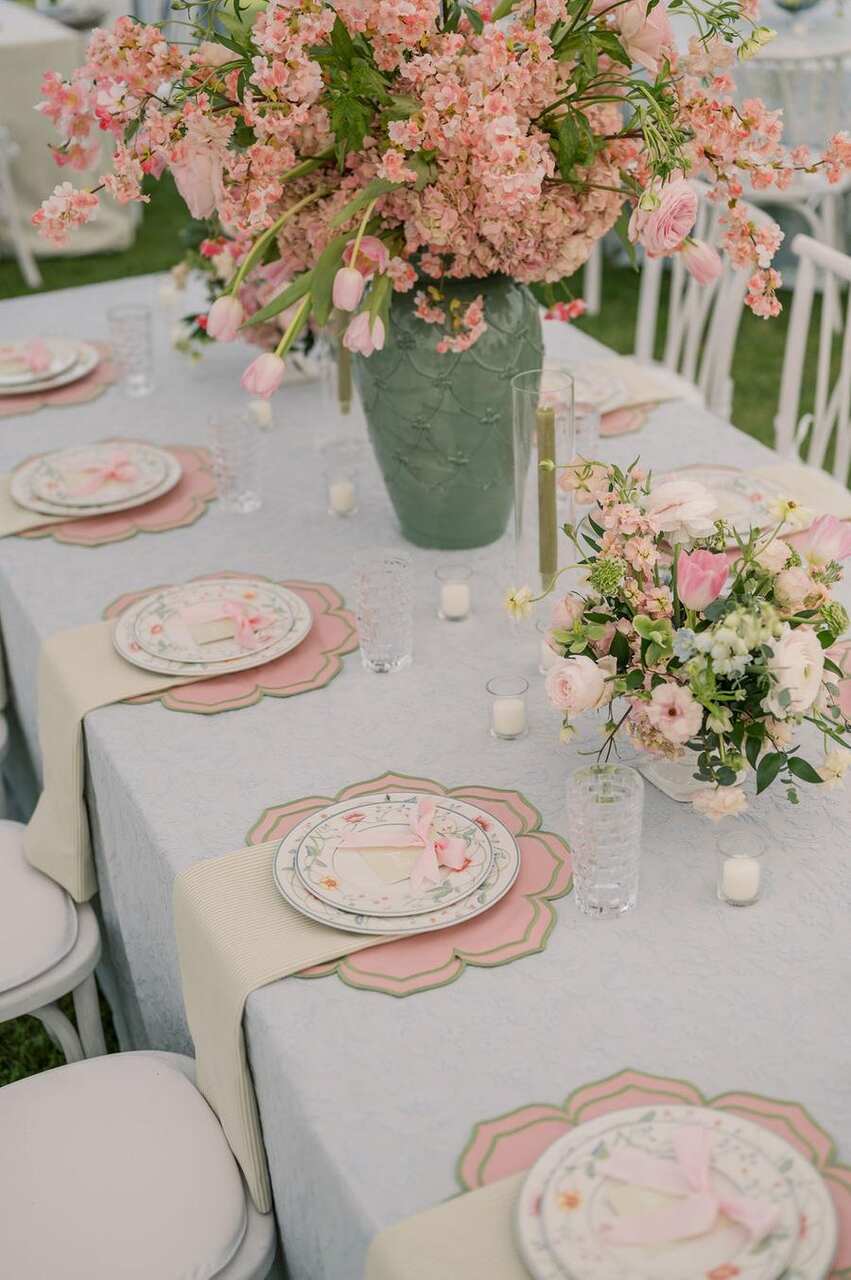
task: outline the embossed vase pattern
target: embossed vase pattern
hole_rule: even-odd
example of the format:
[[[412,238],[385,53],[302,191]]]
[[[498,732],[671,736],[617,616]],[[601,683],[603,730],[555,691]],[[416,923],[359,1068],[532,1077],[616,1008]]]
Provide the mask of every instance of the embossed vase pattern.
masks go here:
[[[538,306],[529,290],[500,275],[481,280],[447,281],[447,299],[457,297],[464,307],[480,294],[484,295],[487,330],[467,352],[439,354],[436,349],[441,330],[422,321],[414,313],[415,292],[394,295],[385,348],[368,358],[357,358],[355,368],[371,440],[404,536],[415,545],[445,549],[471,548],[490,544],[504,533],[512,506],[513,468],[511,378],[518,372],[541,367],[543,346]]]

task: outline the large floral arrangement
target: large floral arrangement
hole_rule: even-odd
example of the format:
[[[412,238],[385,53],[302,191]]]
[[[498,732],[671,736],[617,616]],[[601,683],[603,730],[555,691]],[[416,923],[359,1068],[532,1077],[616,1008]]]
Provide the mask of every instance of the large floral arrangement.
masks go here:
[[[694,795],[694,806],[712,818],[737,813],[747,806],[741,778],[754,769],[758,793],[780,778],[795,803],[798,783],[837,783],[851,759],[847,734],[851,705],[844,680],[845,649],[839,642],[848,625],[848,613],[831,593],[851,552],[851,527],[828,514],[813,519],[792,501],[777,501],[774,527],[743,536],[716,515],[713,494],[690,479],[667,478],[654,485],[635,464],[627,470],[578,460],[563,470],[561,484],[592,507],[575,526],[566,526],[588,587],[555,603],[548,643],[560,657],[546,676],[548,696],[563,717],[565,738],[571,736],[577,714],[608,706],[603,751],[607,756],[622,731],[641,749],[672,760],[694,751],[695,774],[707,784]],[[800,755],[797,742],[806,721],[822,735],[826,753],[818,767]],[[528,588],[509,594],[509,607],[517,616],[531,608],[533,598]]]
[[[752,225],[740,202],[746,177],[757,187],[786,186],[797,169],[822,169],[834,181],[851,162],[851,138],[838,133],[817,160],[803,148],[783,151],[779,113],[752,99],[735,107],[730,68],[736,57],[753,55],[772,33],[757,24],[754,0],[498,0],[298,0],[185,2],[191,40],[171,44],[159,29],[125,17],[91,36],[85,64],[69,80],[47,73],[40,108],[59,128],[58,164],[85,170],[97,160],[99,129],[116,138],[110,166],[93,192],[60,183],[32,219],[57,244],[96,213],[101,189],[120,202],[144,200],[143,178],[170,170],[194,217],[215,220],[212,237],[227,234],[236,267],[206,320],[208,336],[230,341],[245,324],[279,324],[280,340],[249,367],[243,382],[254,393],[270,394],[282,380],[284,354],[311,319],[323,326],[334,306],[348,318],[344,343],[364,355],[383,345],[392,291],[419,287],[418,308],[441,350],[464,350],[482,334],[488,319],[478,299],[462,307],[447,291],[447,280],[501,274],[538,286],[549,305],[570,298],[569,280],[600,238],[617,223],[651,255],[680,253],[698,280],[709,281],[721,270],[716,251],[692,239],[697,197],[685,176],[702,174],[725,207],[724,249],[737,266],[753,267],[747,302],[760,315],[776,314],[779,277],[770,264],[781,233]],[[685,57],[676,52],[667,10],[690,18],[696,28]],[[249,315],[257,294],[273,296]]]

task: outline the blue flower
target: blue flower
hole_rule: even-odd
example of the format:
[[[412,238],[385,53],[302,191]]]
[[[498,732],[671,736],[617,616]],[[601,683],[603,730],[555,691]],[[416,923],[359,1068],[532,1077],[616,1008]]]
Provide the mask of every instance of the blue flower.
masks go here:
[[[684,663],[690,659],[696,651],[695,646],[695,632],[690,628],[685,627],[677,629],[674,636],[673,649],[674,656]]]

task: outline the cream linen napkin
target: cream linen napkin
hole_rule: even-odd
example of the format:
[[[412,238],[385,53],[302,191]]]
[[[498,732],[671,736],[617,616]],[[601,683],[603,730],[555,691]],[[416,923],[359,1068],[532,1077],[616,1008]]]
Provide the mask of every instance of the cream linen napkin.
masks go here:
[[[255,1204],[263,1213],[271,1209],[271,1193],[257,1105],[248,1067],[242,1020],[245,1001],[253,990],[312,966],[391,940],[385,936],[351,934],[311,921],[291,907],[275,888],[272,865],[278,841],[270,841],[196,863],[177,877],[174,888],[174,916],[187,1020],[195,1046],[197,1085],[218,1116],[230,1145],[242,1169]]]
[[[54,634],[41,649],[38,676],[38,727],[42,761],[43,791],[23,838],[28,861],[62,885],[78,901],[88,900],[97,890],[84,794],[85,776],[85,755],[83,743],[83,719],[88,711],[138,695],[189,683],[199,677],[179,678],[146,672],[125,661],[115,650],[112,641],[113,622],[99,622]]]
[[[851,519],[851,493],[832,476],[820,469],[792,460],[770,464],[749,470],[749,474],[771,482],[788,491],[788,495],[795,498],[816,515],[831,514],[841,519]]]
[[[623,384],[623,391],[606,405],[606,412],[667,401],[688,398],[689,384],[673,375],[666,369],[647,366],[629,357],[613,357],[591,361],[594,371],[608,373],[613,379]],[[576,362],[576,376],[581,377],[582,365]],[[700,392],[691,388],[693,397],[700,401]]]
[[[381,1232],[373,1241],[368,1254],[365,1280],[529,1280],[529,1273],[519,1256],[514,1241],[514,1206],[526,1174],[518,1174],[455,1198],[403,1221]]]
[[[11,474],[0,474],[0,537],[10,536],[30,529],[65,522],[70,519],[81,518],[83,514],[91,516],[90,510],[81,514],[81,517],[68,516],[52,516],[28,510],[18,505],[11,496]]]

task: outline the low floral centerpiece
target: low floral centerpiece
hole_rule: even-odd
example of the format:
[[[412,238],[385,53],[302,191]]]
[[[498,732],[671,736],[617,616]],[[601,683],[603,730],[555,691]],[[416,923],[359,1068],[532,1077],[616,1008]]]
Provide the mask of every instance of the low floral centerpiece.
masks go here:
[[[170,171],[194,218],[211,220],[208,250],[222,266],[222,291],[201,322],[208,336],[224,342],[262,326],[268,347],[246,368],[242,385],[254,395],[269,396],[282,384],[286,354],[309,324],[324,327],[336,316],[356,366],[373,441],[404,532],[415,542],[451,546],[478,545],[502,534],[512,500],[510,375],[541,366],[542,342],[537,300],[556,307],[572,299],[571,278],[610,228],[654,256],[679,254],[696,279],[709,284],[722,270],[716,250],[692,237],[698,201],[688,176],[703,175],[723,209],[723,249],[736,267],[750,270],[747,304],[762,317],[776,314],[779,277],[771,264],[781,233],[752,223],[741,200],[744,184],[785,187],[797,170],[822,171],[834,182],[851,164],[851,138],[837,133],[820,157],[782,147],[780,115],[755,98],[736,106],[730,69],[737,57],[751,57],[773,34],[757,22],[755,0],[370,0],[178,0],[191,40],[173,44],[160,29],[125,17],[90,37],[85,64],[68,79],[47,72],[40,108],[58,127],[57,162],[83,171],[96,163],[100,130],[115,139],[108,167],[93,191],[60,183],[32,220],[57,245],[95,215],[102,191],[121,203],[150,199],[142,180]],[[676,52],[669,10],[694,25],[687,53]]]
[[[827,514],[812,520],[794,501],[777,501],[773,527],[743,535],[717,516],[715,499],[707,489],[690,479],[666,478],[655,484],[636,464],[626,469],[578,459],[563,471],[559,482],[590,508],[574,526],[565,526],[586,586],[556,601],[547,641],[559,657],[545,677],[549,699],[563,717],[563,736],[569,738],[580,713],[608,707],[601,756],[607,759],[621,733],[644,752],[672,761],[691,753],[695,777],[704,784],[693,795],[694,807],[713,819],[742,812],[748,805],[742,779],[752,769],[758,794],[779,779],[792,803],[797,803],[799,782],[832,786],[841,779],[851,759],[851,741],[847,736],[851,712],[841,639],[848,627],[848,612],[831,594],[851,549],[851,526]],[[822,736],[825,757],[816,765],[801,754],[797,740],[808,723]],[[531,610],[534,600],[530,588],[509,592],[508,608],[517,617]]]

